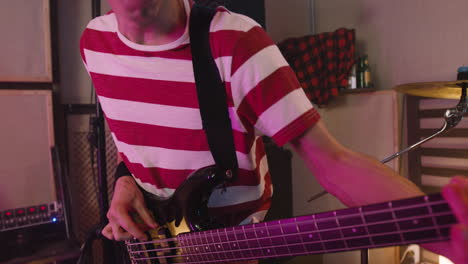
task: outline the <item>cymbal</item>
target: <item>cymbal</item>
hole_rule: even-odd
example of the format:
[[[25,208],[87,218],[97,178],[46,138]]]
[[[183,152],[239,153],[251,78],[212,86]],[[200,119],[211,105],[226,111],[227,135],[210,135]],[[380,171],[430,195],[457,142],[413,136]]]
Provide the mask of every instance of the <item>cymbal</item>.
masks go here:
[[[399,92],[411,95],[418,96],[434,98],[453,99],[460,99],[462,88],[456,84],[459,84],[465,82],[468,84],[468,80],[456,80],[458,81],[440,82],[431,82],[411,83],[399,85],[393,88],[395,90]]]

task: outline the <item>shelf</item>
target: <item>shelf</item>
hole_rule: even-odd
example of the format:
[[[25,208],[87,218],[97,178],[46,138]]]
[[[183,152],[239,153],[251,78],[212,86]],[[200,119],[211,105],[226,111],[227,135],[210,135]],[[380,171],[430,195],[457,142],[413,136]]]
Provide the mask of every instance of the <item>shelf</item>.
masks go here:
[[[374,88],[357,88],[355,89],[344,89],[339,91],[339,93],[340,95],[345,94],[353,94],[360,93],[373,92],[378,91]]]

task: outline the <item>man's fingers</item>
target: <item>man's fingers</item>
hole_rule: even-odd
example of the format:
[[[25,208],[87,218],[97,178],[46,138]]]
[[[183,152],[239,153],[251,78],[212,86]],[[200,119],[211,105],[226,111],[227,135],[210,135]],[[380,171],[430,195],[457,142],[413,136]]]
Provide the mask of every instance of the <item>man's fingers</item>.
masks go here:
[[[130,235],[130,238],[137,238],[138,240],[145,241],[147,240],[147,237],[143,231],[138,226],[130,216],[126,214],[123,214],[119,220],[121,220],[119,222],[122,228],[127,231]],[[114,235],[115,237],[115,232]]]
[[[150,211],[144,207],[137,207],[136,211],[143,222],[149,227],[154,229],[155,228],[158,226],[151,215]]]
[[[114,240],[121,241],[132,239],[133,237],[130,233],[120,227],[118,224],[112,223],[111,226],[112,232],[114,239]]]
[[[454,225],[451,229],[451,237],[453,246],[454,254],[453,261],[455,261],[455,263],[468,263],[468,229],[466,226],[460,225]]]
[[[457,217],[458,221],[464,225],[468,225],[468,182],[466,178],[460,177],[454,177],[447,186],[443,187],[442,193],[444,197],[448,202],[452,210]]]
[[[101,232],[103,236],[110,240],[114,240],[114,237],[112,232],[112,228],[110,224],[107,224],[103,229]]]

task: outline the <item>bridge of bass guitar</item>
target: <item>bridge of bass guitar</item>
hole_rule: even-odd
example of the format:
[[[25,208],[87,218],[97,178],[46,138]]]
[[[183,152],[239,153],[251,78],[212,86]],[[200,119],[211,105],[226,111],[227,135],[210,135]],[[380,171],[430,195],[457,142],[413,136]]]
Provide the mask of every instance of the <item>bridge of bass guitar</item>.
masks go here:
[[[137,240],[132,240],[126,241],[127,250],[132,264],[162,264],[183,263],[182,254],[179,244],[176,237],[179,233],[191,232],[184,218],[179,226],[175,226],[175,222],[168,223],[163,226],[147,231],[147,233],[149,240],[145,242]]]

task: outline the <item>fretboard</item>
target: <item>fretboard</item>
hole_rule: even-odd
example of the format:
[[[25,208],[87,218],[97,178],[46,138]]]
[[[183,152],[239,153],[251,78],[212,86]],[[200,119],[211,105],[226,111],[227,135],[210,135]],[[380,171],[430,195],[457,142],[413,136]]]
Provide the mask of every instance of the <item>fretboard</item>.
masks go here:
[[[206,231],[180,234],[176,237],[181,247],[182,256],[185,263],[215,263],[224,261],[245,260],[316,254],[398,245],[446,240],[449,236],[449,229],[456,221],[447,203],[440,194],[425,196],[382,203],[287,219]]]

